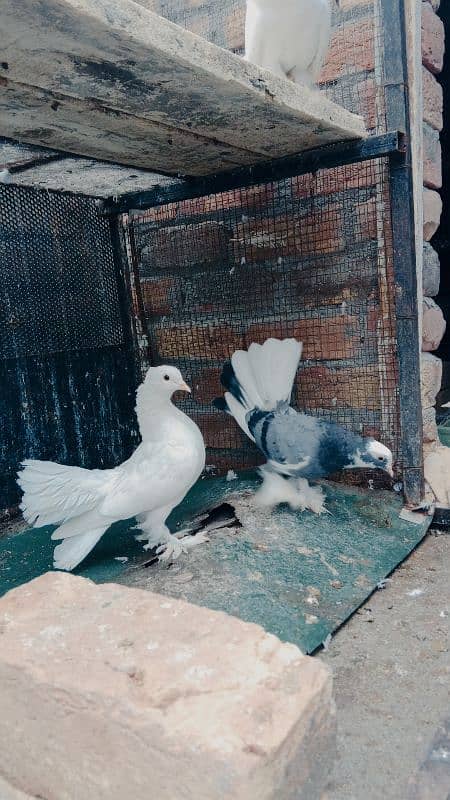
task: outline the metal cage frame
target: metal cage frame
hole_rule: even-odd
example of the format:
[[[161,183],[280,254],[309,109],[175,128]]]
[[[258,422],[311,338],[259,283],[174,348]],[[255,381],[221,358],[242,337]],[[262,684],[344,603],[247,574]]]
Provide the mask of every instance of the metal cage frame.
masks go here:
[[[405,15],[404,0],[380,0],[382,23],[384,60],[382,89],[384,93],[386,122],[389,133],[370,137],[362,142],[339,143],[250,167],[241,167],[232,171],[203,178],[186,180],[169,186],[157,186],[148,191],[124,195],[120,197],[98,202],[99,212],[113,218],[115,228],[119,229],[119,215],[132,210],[145,210],[177,201],[190,200],[234,189],[239,189],[314,172],[321,169],[359,163],[384,156],[388,156],[395,295],[399,390],[400,431],[403,456],[403,488],[405,500],[410,506],[421,503],[424,487],[423,474],[422,425],[420,385],[420,352],[418,318],[416,257],[414,219],[412,156],[410,143]],[[129,259],[131,253],[126,253],[122,247],[122,258]],[[144,331],[135,331],[135,335],[143,335]]]
[[[121,234],[120,215],[134,209],[148,209],[181,200],[190,200],[233,189],[239,189],[314,172],[320,169],[359,163],[382,157],[388,158],[396,315],[396,331],[398,360],[400,432],[403,454],[403,492],[408,505],[418,505],[423,497],[423,465],[420,381],[420,358],[413,192],[412,155],[410,143],[405,13],[404,0],[379,0],[382,20],[384,63],[382,88],[384,92],[387,134],[370,136],[363,141],[340,143],[250,167],[241,167],[230,172],[155,187],[147,191],[96,201],[98,213],[109,218],[112,244],[118,278],[121,283],[121,315],[134,343],[134,356],[138,362],[140,341],[146,334],[132,314],[133,274],[130,264],[133,254],[126,250]]]

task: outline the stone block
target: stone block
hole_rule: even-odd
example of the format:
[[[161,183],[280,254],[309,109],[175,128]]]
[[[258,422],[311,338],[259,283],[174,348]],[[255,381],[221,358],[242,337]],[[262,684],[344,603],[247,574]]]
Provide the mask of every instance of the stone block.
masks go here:
[[[441,388],[442,376],[442,360],[428,352],[424,352],[421,357],[421,383],[422,405],[424,410],[434,406],[436,401],[436,397]]]
[[[430,189],[424,188],[423,195],[423,236],[425,241],[430,241],[436,232],[439,226],[442,212],[442,199],[438,192]]]
[[[442,72],[445,48],[445,38],[444,25],[433,9],[432,5],[428,2],[422,2],[422,60],[424,65],[433,73],[437,73]]]
[[[438,132],[432,128],[426,123],[423,124],[423,142],[424,150],[423,175],[424,185],[429,188],[434,189],[440,189],[442,186],[442,151]]]
[[[441,445],[433,450],[425,459],[424,464],[424,474],[426,482],[432,490],[437,503],[446,507],[450,507],[450,448]]]
[[[423,249],[423,294],[429,297],[434,297],[439,293],[440,279],[440,263],[438,254],[428,242],[424,242]]]
[[[436,411],[434,407],[423,410],[423,442],[424,456],[425,458],[432,452],[437,449],[440,445],[436,420]]]
[[[24,793],[16,789],[7,782],[0,776],[0,800],[36,800],[36,796],[32,797],[28,794],[24,794]]]
[[[283,643],[259,627],[223,614],[141,590],[112,584],[97,585],[83,578],[63,573],[49,573],[7,594],[0,602],[0,742],[0,772],[11,785],[46,800],[178,800],[319,800],[325,789],[334,750],[334,713],[329,669],[318,660],[303,656],[296,646]]]
[[[423,102],[424,108],[423,119],[436,130],[441,131],[443,127],[443,90],[441,85],[433,74],[426,68],[422,66],[423,86]]]
[[[431,352],[438,349],[444,335],[446,328],[446,322],[442,311],[433,299],[429,297],[424,297],[423,302],[422,331],[422,352]]]

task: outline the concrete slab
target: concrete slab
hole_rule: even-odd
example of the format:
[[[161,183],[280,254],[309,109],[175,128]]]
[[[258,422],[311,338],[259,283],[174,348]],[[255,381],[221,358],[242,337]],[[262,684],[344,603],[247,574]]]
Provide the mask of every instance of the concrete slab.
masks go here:
[[[33,144],[173,175],[203,175],[298,152],[336,141],[365,137],[364,121],[328,100],[325,95],[277,77],[175,25],[130,0],[122,0],[119,6],[114,0],[47,0],[43,2],[6,0],[1,4],[2,60],[0,67],[0,135]]]

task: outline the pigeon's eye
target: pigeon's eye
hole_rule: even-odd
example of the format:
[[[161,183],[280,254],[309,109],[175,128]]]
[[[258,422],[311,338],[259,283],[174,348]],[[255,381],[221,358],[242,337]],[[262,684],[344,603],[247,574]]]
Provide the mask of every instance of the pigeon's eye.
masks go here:
[[[165,376],[164,374],[164,379],[165,381],[169,381],[170,380],[170,376],[166,374]]]
[[[379,456],[378,459],[381,463],[382,462],[384,461],[384,457],[383,456]]]

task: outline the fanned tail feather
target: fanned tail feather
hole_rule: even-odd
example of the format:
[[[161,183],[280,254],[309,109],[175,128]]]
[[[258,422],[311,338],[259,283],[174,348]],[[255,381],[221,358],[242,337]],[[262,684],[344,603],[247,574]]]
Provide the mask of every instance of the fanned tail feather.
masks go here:
[[[247,414],[256,409],[269,412],[277,408],[280,403],[289,402],[302,350],[302,344],[294,339],[279,340],[270,338],[262,345],[252,343],[247,351],[239,350],[234,353],[230,361],[224,365],[221,377],[222,384],[226,390],[225,397],[214,401],[215,406],[233,416],[241,428],[251,440],[255,441],[247,425]]]
[[[80,515],[95,508],[102,494],[101,489],[104,484],[106,471],[98,470],[89,470],[77,467],[60,465],[54,462],[34,460],[25,460],[22,465],[23,469],[18,474],[18,484],[24,493],[20,507],[24,517],[29,523],[37,527],[61,522]]]
[[[55,547],[53,565],[55,569],[70,571],[80,564],[91,551],[105,532],[109,526],[109,523],[105,526],[90,530],[84,532],[77,535],[73,534],[63,540],[60,544]],[[60,528],[53,534],[52,538],[61,538],[57,533],[62,530]],[[82,531],[83,529],[80,519],[80,527]]]

